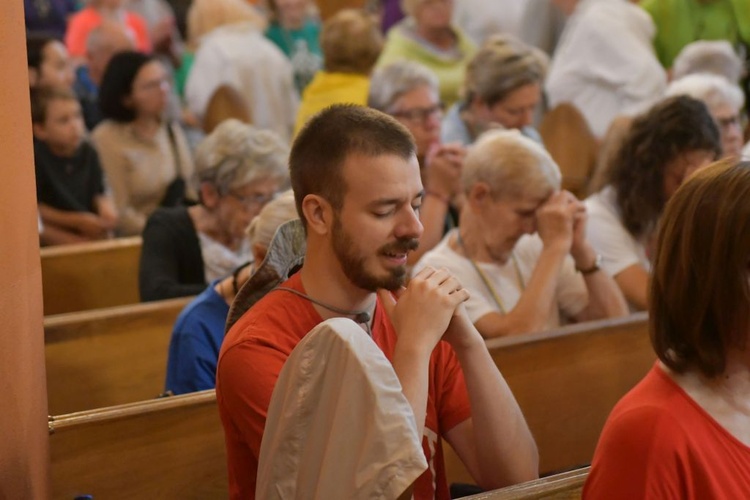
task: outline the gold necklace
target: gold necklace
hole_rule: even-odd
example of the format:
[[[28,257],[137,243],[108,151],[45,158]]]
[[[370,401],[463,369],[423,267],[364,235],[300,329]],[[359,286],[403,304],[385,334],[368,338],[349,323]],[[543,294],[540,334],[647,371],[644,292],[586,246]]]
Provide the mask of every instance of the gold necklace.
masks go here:
[[[462,239],[459,231],[456,232],[457,235],[456,240],[463,252],[465,256],[469,261],[483,282],[493,299],[495,303],[503,315],[507,314],[507,310],[502,300],[484,272],[473,258],[470,257]],[[513,263],[516,274],[517,282],[522,292],[525,290],[525,283],[522,275],[514,252],[512,252],[510,257]]]

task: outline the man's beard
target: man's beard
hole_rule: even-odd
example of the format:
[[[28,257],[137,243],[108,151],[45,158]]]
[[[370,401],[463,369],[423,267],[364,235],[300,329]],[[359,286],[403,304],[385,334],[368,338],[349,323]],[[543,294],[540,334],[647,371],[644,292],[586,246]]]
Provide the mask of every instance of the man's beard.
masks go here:
[[[405,284],[407,276],[407,269],[406,265],[394,267],[387,276],[378,277],[368,273],[365,268],[365,257],[356,254],[356,245],[349,233],[344,230],[338,216],[335,216],[332,228],[332,243],[334,252],[346,276],[353,284],[362,289],[374,292],[379,289],[384,289],[392,291],[397,290]],[[383,255],[387,253],[406,253],[417,248],[418,240],[414,238],[404,238],[388,244],[377,250],[377,255]]]

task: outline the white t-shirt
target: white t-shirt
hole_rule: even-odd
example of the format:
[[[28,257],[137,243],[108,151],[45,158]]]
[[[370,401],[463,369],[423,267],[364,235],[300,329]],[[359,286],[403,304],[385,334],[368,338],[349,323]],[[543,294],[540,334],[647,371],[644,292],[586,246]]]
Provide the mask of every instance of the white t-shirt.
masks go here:
[[[619,115],[633,115],[639,113],[662,97],[667,83],[666,73],[657,59],[652,44],[655,28],[650,16],[639,6],[623,0],[582,0],[569,19],[555,52],[545,85],[550,107],[566,102],[572,103],[585,117],[592,132],[599,138],[605,135],[613,119]]]
[[[453,16],[453,22],[460,28],[478,45],[482,45],[488,37],[495,34],[504,33],[519,36],[519,26],[521,17],[526,0],[493,0],[489,2],[485,0],[458,0],[454,3]]]
[[[453,230],[432,250],[426,253],[414,267],[413,274],[428,266],[447,269],[460,280],[464,288],[470,292],[471,297],[465,304],[469,318],[474,323],[482,317],[490,313],[502,313],[481,277],[470,261],[453,250],[447,243],[457,230]],[[515,246],[514,253],[523,283],[520,284],[513,259],[509,259],[505,264],[477,263],[500,298],[507,313],[515,307],[533,272],[543,247],[541,239],[536,234],[523,236]],[[556,290],[556,303],[551,306],[546,323],[546,329],[556,328],[565,323],[564,318],[570,318],[581,312],[588,305],[588,292],[582,275],[576,271],[572,257],[566,256],[559,275]]]
[[[627,230],[622,223],[620,213],[616,203],[616,192],[611,186],[607,186],[599,192],[586,199],[585,203],[588,215],[587,232],[587,240],[602,257],[601,267],[611,276],[615,276],[627,268],[635,264],[640,264],[648,271],[650,271],[650,263],[647,256],[644,242],[636,240]]]
[[[299,100],[294,85],[292,65],[285,55],[256,28],[250,23],[239,23],[217,28],[206,35],[201,41],[185,87],[185,97],[191,111],[202,119],[213,93],[222,85],[230,85],[242,95],[250,109],[253,125],[259,128],[274,130],[284,141],[291,141]]]

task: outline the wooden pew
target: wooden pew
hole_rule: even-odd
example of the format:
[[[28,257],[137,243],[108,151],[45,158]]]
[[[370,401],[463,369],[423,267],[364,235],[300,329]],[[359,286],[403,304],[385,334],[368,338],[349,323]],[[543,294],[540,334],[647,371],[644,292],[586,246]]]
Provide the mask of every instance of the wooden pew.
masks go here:
[[[554,475],[501,489],[466,497],[464,500],[577,500],[581,498],[582,489],[591,467],[586,467],[563,473]]]
[[[226,462],[224,439],[213,390],[59,416],[50,421],[50,442],[52,498],[70,500],[77,495],[90,494],[96,499],[162,498],[167,499],[207,499],[228,497]]]
[[[129,237],[96,242],[43,248],[40,250],[43,287],[44,315],[48,315],[128,304],[139,303],[138,274],[141,245],[141,237]]]
[[[588,323],[545,333],[488,341],[488,347],[514,392],[539,446],[542,472],[566,469],[590,462],[603,422],[617,400],[645,374],[655,360],[646,333],[646,316],[639,314],[628,318]],[[188,479],[173,480],[171,468],[165,474],[165,485],[157,486],[156,469],[173,467],[168,452],[183,446],[170,441],[177,433],[182,440],[189,424],[196,422],[189,432],[221,435],[213,397],[199,400],[198,407],[178,405],[175,401],[196,401],[181,396],[62,416],[53,422],[56,434],[52,436],[53,484],[56,492],[96,493],[103,490],[109,499],[110,485],[125,496],[137,496],[132,488],[144,483],[159,492],[158,497],[182,497],[169,490],[158,490],[173,484],[181,488]],[[216,484],[225,480],[226,472],[206,468],[203,475],[194,474],[195,484],[183,491],[201,492],[205,498],[214,498],[199,489],[205,484]],[[446,446],[446,468],[450,482],[473,482],[450,449]],[[223,441],[217,437],[203,442],[201,446],[216,446],[202,451],[213,458],[222,455],[220,464],[223,468]],[[91,463],[117,463],[117,468],[90,472]],[[146,428],[152,425],[161,430],[156,435],[144,430],[148,439],[139,440],[136,429]],[[77,430],[73,437],[60,439],[62,429],[67,426]],[[134,485],[121,485],[122,479],[109,479],[106,474],[128,477]],[[190,468],[179,460],[194,460],[193,456],[181,457],[174,466]],[[82,477],[88,482],[80,486],[69,481]],[[159,411],[164,407],[170,416],[162,418]],[[123,423],[116,419],[124,414],[130,419]],[[134,448],[133,454],[122,454],[120,450]],[[128,377],[138,374],[133,366]],[[152,467],[144,469],[143,461]],[[141,459],[153,456],[156,460]]]
[[[540,457],[540,472],[544,474],[590,464],[599,435],[608,415],[618,400],[648,372],[656,358],[649,341],[646,313],[640,313],[625,318],[592,322],[570,326],[549,332],[489,340],[487,344],[493,358],[517,399],[537,443]],[[474,482],[450,447],[444,446],[447,473],[450,482],[470,483]]]
[[[168,347],[172,328],[177,315],[192,298],[190,297],[51,316],[44,319],[49,414],[55,415],[139,401],[156,397],[162,391],[165,378]]]

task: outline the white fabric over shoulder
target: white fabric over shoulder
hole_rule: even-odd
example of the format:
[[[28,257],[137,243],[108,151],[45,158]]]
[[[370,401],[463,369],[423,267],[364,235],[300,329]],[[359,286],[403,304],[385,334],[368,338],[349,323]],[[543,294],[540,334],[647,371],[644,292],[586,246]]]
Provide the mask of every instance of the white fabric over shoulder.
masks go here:
[[[273,499],[321,499],[325,498],[396,499],[428,468],[413,413],[390,362],[363,329],[349,319],[335,318],[321,323],[298,344],[284,365],[272,395],[260,451],[256,493],[256,498]]]

